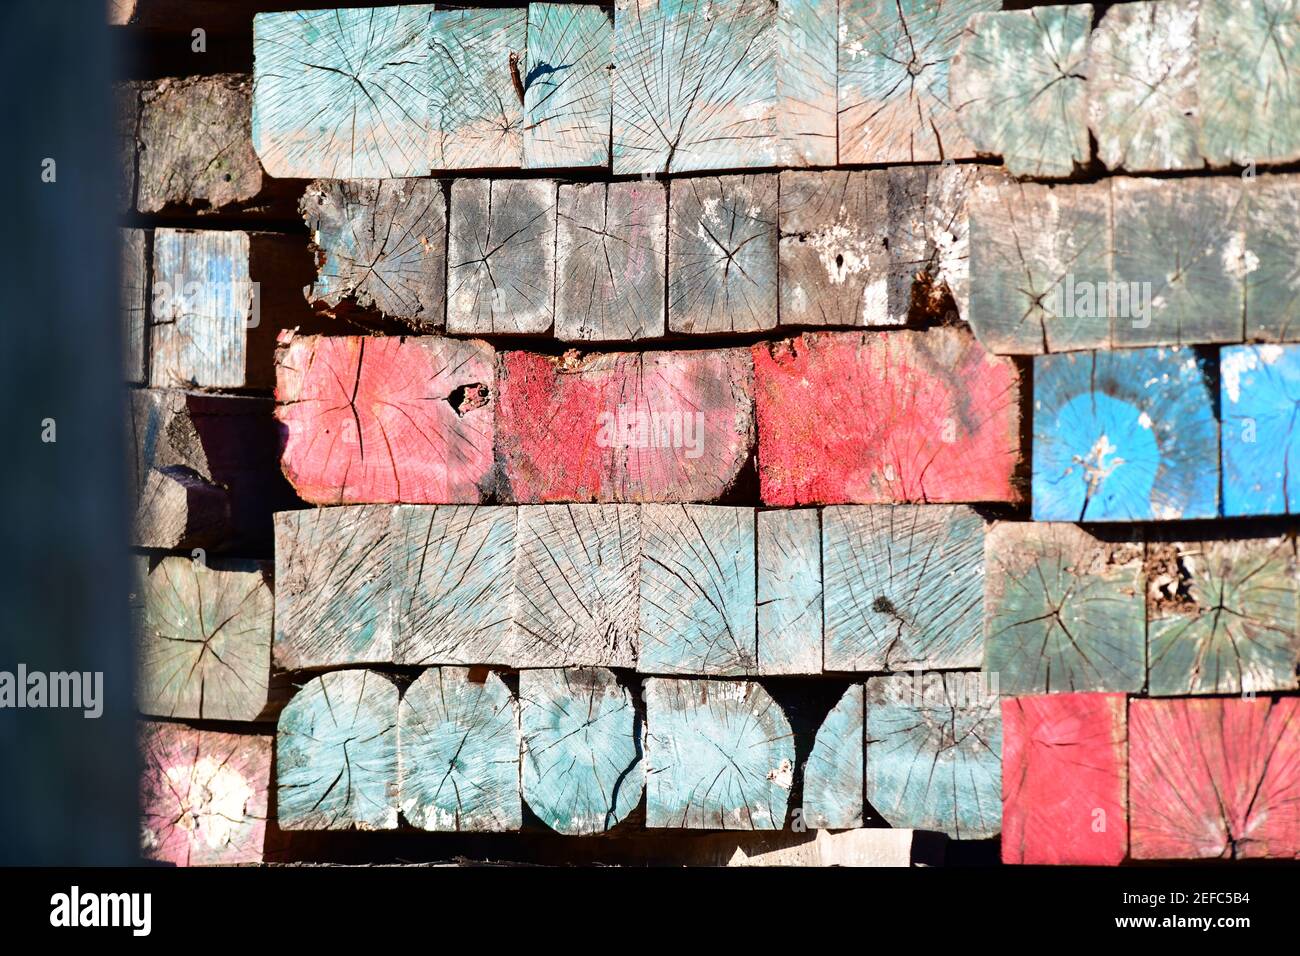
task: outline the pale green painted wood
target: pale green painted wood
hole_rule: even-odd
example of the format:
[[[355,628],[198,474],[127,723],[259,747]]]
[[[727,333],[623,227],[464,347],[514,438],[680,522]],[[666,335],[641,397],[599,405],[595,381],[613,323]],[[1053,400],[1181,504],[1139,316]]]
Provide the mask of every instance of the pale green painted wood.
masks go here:
[[[1248,694],[1297,688],[1296,668],[1300,661],[1300,589],[1294,541],[1286,538],[1151,544],[1152,552],[1168,575],[1153,586],[1149,628],[1149,691],[1153,696],[1193,694]]]
[[[610,15],[598,6],[573,4],[530,3],[527,15],[527,71],[521,70],[524,88],[523,165],[528,168],[579,167],[604,167],[610,165],[610,144],[613,25]]]
[[[979,692],[975,674],[930,674],[920,677],[873,678],[866,683],[866,802],[893,827],[941,831],[956,839],[975,840],[997,836],[1001,827],[1001,766],[1002,728],[999,700],[996,694]]]
[[[520,791],[520,741],[517,703],[499,675],[455,667],[428,668],[406,691],[400,704],[400,805],[404,818],[414,826],[425,830],[470,832],[518,830],[522,823]]]
[[[394,659],[394,620],[391,566],[393,560],[390,522],[391,507],[379,505],[280,512],[275,517],[275,637],[273,653],[277,667],[290,670],[347,664],[388,662]]]
[[[1007,169],[1017,176],[1068,177],[1076,165],[1086,165],[1089,159],[1087,102],[1088,50],[1093,8],[1090,3],[973,14],[951,67],[950,94],[963,130],[979,152],[1002,156]]]
[[[853,683],[830,711],[818,730],[804,771],[803,788],[803,821],[808,827],[819,829],[849,829],[863,826],[865,726],[864,686]]]
[[[618,174],[663,173],[773,166],[776,158],[776,33],[777,5],[766,0],[616,0],[615,9],[613,140],[613,173]]]
[[[430,169],[429,116],[430,82],[428,25],[433,5],[412,5],[362,9],[334,9],[258,14],[253,19],[254,86],[251,129],[254,148],[269,176],[285,178],[392,178],[427,175]]]
[[[423,81],[428,92],[429,161],[425,164],[436,170],[488,168],[519,168],[523,163],[524,95],[515,87],[515,71],[522,77],[527,37],[525,8],[457,9],[435,11],[428,17],[428,67]],[[512,69],[511,54],[519,58]]]
[[[516,508],[464,505],[430,506],[397,506],[392,513],[392,574],[396,618],[395,661],[402,664],[514,664],[511,639],[512,616],[511,608],[516,546]]]
[[[837,53],[838,0],[784,0],[777,5],[776,32],[776,164],[782,166],[833,166],[837,161],[837,90],[838,86]]]
[[[651,678],[643,685],[647,711],[646,766],[647,794],[646,827],[653,828],[776,830],[784,828],[795,757],[793,732],[781,708],[759,684],[741,681],[678,680]]]
[[[1110,169],[1135,172],[1201,168],[1204,164],[1199,151],[1200,118],[1197,91],[1198,69],[1197,21],[1199,0],[1144,0],[1110,6],[1092,35],[1089,53],[1089,124],[1096,138],[1099,159]]]
[[[753,508],[700,505],[646,505],[641,506],[640,626],[639,670],[645,673],[739,676],[756,672],[757,666],[755,544],[755,521]]]
[[[960,98],[950,95],[950,64],[973,13],[999,9],[998,0],[897,0],[893,3],[846,2],[839,7],[838,159],[841,164],[927,162],[975,157],[974,146],[960,127],[954,107],[963,104]]]
[[[639,508],[635,505],[568,504],[519,506],[512,604],[511,665],[523,667],[595,666],[636,667],[638,643],[638,600],[640,531]]]
[[[1052,692],[1114,691],[1141,692],[1146,680],[1144,579],[1142,544],[1100,540],[1076,524],[997,522],[986,537],[984,669],[1003,694],[1016,695]]]
[[[1261,175],[1245,181],[1243,186],[1246,202],[1244,249],[1246,322],[1245,341],[1288,342],[1300,341],[1300,260],[1294,252],[1300,244],[1300,177],[1293,175]]]
[[[757,512],[757,616],[758,666],[760,674],[819,674],[822,670],[822,584],[821,527],[817,509],[784,509]]]
[[[532,811],[551,829],[567,835],[591,835],[609,831],[639,805],[645,784],[642,757],[642,723],[629,690],[620,684],[613,672],[603,668],[524,670],[520,675],[520,721],[523,749],[522,779],[523,797]]]
[[[276,742],[277,824],[285,830],[394,829],[398,824],[397,765],[399,692],[396,686],[381,674],[361,669],[330,672],[306,683],[280,714]]]
[[[1300,157],[1300,92],[1296,86],[1296,58],[1300,53],[1300,0],[1200,0],[1198,25],[1199,69],[1198,86],[1201,122],[1201,150],[1212,165],[1295,161]]]
[[[979,666],[982,646],[984,520],[966,506],[921,505],[879,506],[834,506],[822,510],[823,575],[825,596],[824,667],[830,671],[898,671]]]

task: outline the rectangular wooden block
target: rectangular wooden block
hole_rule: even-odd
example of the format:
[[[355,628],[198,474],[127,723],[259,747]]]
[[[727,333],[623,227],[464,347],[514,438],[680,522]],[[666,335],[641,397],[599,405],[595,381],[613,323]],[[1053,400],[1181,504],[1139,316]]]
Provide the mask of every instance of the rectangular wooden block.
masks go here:
[[[613,22],[611,16],[599,7],[578,4],[530,3],[527,15],[527,68],[523,78],[524,102],[522,155],[524,168],[585,167],[608,167],[610,163],[610,130],[612,103]]]
[[[769,505],[912,502],[1016,501],[1020,494],[1012,480],[1019,460],[1019,381],[1012,362],[989,355],[964,329],[941,327],[922,332],[860,333],[810,333],[790,341],[753,346],[759,438],[758,462],[762,501]]]
[[[773,328],[777,325],[777,212],[778,178],[774,174],[683,179],[675,183],[670,193],[668,259],[668,324],[671,331],[683,333],[757,332]]]
[[[1129,705],[1130,779],[1129,787],[1131,856],[1135,859],[1195,860],[1202,859],[1288,859],[1300,857],[1300,752],[1295,731],[1300,715],[1300,698],[1285,697],[1277,699],[1132,700]]]
[[[392,583],[393,547],[389,505],[341,508],[321,508],[276,514],[275,633],[273,656],[277,667],[288,670],[349,664],[393,661],[395,628]]]
[[[436,170],[488,168],[519,168],[523,162],[526,93],[521,89],[526,65],[523,56],[528,44],[526,10],[521,7],[502,9],[444,9],[428,14],[428,72],[414,92],[428,90],[428,131],[430,156],[426,164]]]
[[[147,262],[149,235],[148,231],[139,229],[119,229],[119,290],[123,340],[123,365],[126,382],[144,384],[147,365],[148,341],[146,333],[150,303],[148,288],[149,267]]]
[[[640,590],[640,651],[637,669],[644,673],[743,676],[757,672],[755,545],[755,513],[753,509],[700,505],[649,505],[641,507]]]
[[[817,731],[809,757],[804,769],[802,819],[807,827],[826,830],[847,829],[863,826],[864,796],[865,703],[863,684],[852,684],[830,711]]]
[[[661,173],[773,166],[776,158],[777,66],[777,7],[766,0],[619,0],[615,5],[613,140],[613,170],[614,174]]]
[[[194,729],[181,724],[144,722],[139,725],[140,754],[141,856],[178,866],[255,864],[263,861],[272,758],[271,737],[245,733],[236,734]]]
[[[1244,345],[1220,349],[1220,406],[1222,421],[1223,513],[1227,516],[1283,514],[1300,514],[1300,480],[1292,480],[1291,475],[1300,475],[1300,433],[1295,429],[1296,410],[1300,405],[1300,345]]]
[[[447,331],[454,334],[543,334],[551,331],[554,314],[557,185],[551,180],[512,180],[458,179],[452,184],[448,242]]]
[[[979,667],[981,660],[983,607],[985,521],[967,506],[901,505],[827,507],[822,513],[822,559],[825,593],[824,668],[829,671],[904,671]]]
[[[649,180],[615,183],[569,184],[559,186],[556,260],[555,336],[565,340],[611,341],[661,337],[665,328],[665,279],[667,263],[667,190],[663,184]]]
[[[152,233],[152,300],[148,314],[150,346],[150,385],[160,388],[270,388],[274,381],[274,343],[280,330],[316,323],[301,290],[313,277],[312,257],[299,238],[276,234],[235,231],[158,229]]]
[[[996,522],[985,539],[984,608],[984,671],[997,675],[999,690],[1008,695],[1069,691],[1142,691],[1146,682],[1144,548],[1141,540],[1104,539],[1070,523]]]
[[[430,169],[431,136],[437,114],[431,115],[432,63],[445,63],[430,50],[430,20],[434,5],[407,5],[370,9],[349,8],[256,14],[253,20],[254,85],[251,132],[254,148],[269,176],[285,178],[396,178],[427,175]],[[461,102],[472,103],[471,90],[461,87]],[[523,11],[514,11],[522,34]]]
[[[753,444],[753,365],[748,351],[741,349],[550,356],[520,352],[504,352],[499,359],[497,382],[496,458],[499,464],[501,500],[516,503],[716,501],[732,488],[751,456]]]
[[[1007,170],[1015,176],[1066,177],[1089,162],[1088,113],[1089,40],[1094,11],[1090,4],[1063,4],[1016,10],[980,11],[972,14],[951,63],[947,92],[963,131],[978,152],[1002,156]]]
[[[647,719],[645,764],[647,785],[646,826],[650,828],[784,830],[795,757],[793,734],[782,709],[759,684],[742,681],[680,680],[653,678],[644,682]]]
[[[284,473],[305,501],[320,504],[367,503],[477,503],[492,494],[494,349],[482,341],[431,337],[316,337],[285,334],[276,356],[276,416],[287,432],[282,457]]]
[[[134,209],[138,172],[137,152],[140,105],[140,84],[136,82],[120,82],[113,84],[113,119],[116,172],[114,202],[114,209],[119,212],[128,212]]]
[[[839,0],[788,0],[778,5],[775,29],[776,63],[776,131],[775,166],[834,166],[837,160],[837,25]]]
[[[816,509],[762,511],[757,513],[757,657],[759,674],[816,674],[822,671],[823,590],[822,579],[821,524]]]
[[[1237,694],[1252,696],[1259,692],[1296,689],[1300,649],[1300,591],[1294,540],[1280,537],[1258,539],[1153,542],[1148,545],[1148,563],[1154,579],[1148,586],[1148,682],[1150,695]]]
[[[838,159],[841,164],[928,162],[975,157],[975,148],[961,128],[949,98],[949,66],[972,13],[999,9],[998,0],[948,0],[939,4],[924,0],[902,0],[894,4],[841,3],[839,12]]]
[[[393,181],[371,179],[346,181],[328,180],[309,183],[299,207],[312,237],[318,274],[307,293],[308,302],[336,315],[353,307],[372,309],[402,322],[417,332],[440,332],[444,327],[446,266],[446,198],[440,181],[407,179]]]
[[[468,505],[443,506],[398,506],[391,516],[393,596],[396,618],[394,661],[407,665],[517,663],[511,646],[512,594],[516,560],[516,508]]]
[[[852,829],[841,832],[818,830],[813,833],[762,833],[727,835],[715,834],[695,840],[676,840],[673,845],[686,844],[683,848],[688,856],[683,865],[743,867],[910,867],[918,853],[916,834],[913,830],[879,828],[875,829]]]
[[[171,718],[256,721],[267,707],[273,625],[273,603],[269,570],[254,562],[215,562],[210,567],[202,557],[165,557],[155,563],[140,585],[142,605],[136,623],[137,665],[137,704],[142,713]]]
[[[1003,862],[1016,864],[1117,865],[1125,859],[1128,845],[1127,790],[1128,786],[1126,697],[1122,694],[1074,694],[1017,697],[1002,702],[1003,748],[1003,829],[1001,845]]]
[[[519,506],[512,604],[512,665],[539,667],[582,666],[636,667],[639,643],[640,511],[636,505],[567,504]]]
[[[1033,515],[1036,521],[1117,521],[1213,518],[1219,513],[1218,427],[1203,360],[1186,347],[1039,356],[1034,362]]]
[[[1300,175],[1258,175],[1242,181],[1246,204],[1243,259],[1237,264],[1245,266],[1245,340],[1249,342],[1300,342],[1300,289],[1294,252],[1300,238]]]

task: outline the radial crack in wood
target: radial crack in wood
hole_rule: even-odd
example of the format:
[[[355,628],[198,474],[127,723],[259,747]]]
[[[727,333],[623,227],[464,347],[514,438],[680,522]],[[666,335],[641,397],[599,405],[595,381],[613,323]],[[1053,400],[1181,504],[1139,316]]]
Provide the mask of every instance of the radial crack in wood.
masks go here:
[[[580,167],[608,167],[610,163],[610,131],[612,104],[613,23],[611,15],[599,7],[579,4],[530,3],[527,16],[527,71],[522,78],[524,91],[523,146],[523,165],[527,168]]]
[[[804,770],[802,818],[806,826],[816,829],[851,829],[863,826],[864,736],[865,716],[864,689],[862,684],[852,684],[831,710],[817,731],[811,752]]]

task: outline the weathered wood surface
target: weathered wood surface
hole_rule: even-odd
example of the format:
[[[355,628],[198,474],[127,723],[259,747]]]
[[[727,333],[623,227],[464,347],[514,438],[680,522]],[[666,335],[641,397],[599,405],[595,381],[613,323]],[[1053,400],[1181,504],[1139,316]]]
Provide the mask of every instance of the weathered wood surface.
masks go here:
[[[143,605],[137,629],[137,704],[142,713],[171,718],[256,721],[267,706],[271,659],[273,599],[264,569],[252,561],[209,565],[197,558],[165,557],[155,564],[142,584]]]
[[[776,65],[776,129],[775,166],[833,166],[837,163],[838,125],[838,0],[788,0],[778,4],[775,27]]]
[[[1240,342],[1246,308],[1244,281],[1258,257],[1245,246],[1242,215],[1245,199],[1240,181],[1233,179],[1168,180],[1116,178],[1112,183],[1114,238],[1113,279],[1119,288],[1137,289],[1140,308],[1130,307],[1127,314],[1114,313],[1113,338],[1115,346]]]
[[[282,830],[396,829],[398,821],[398,689],[386,676],[368,670],[344,670],[325,674],[305,684],[280,714],[276,741],[277,823]]]
[[[430,169],[431,130],[434,117],[430,117],[431,66],[429,21],[434,8],[429,4],[366,9],[336,9],[258,14],[253,21],[254,85],[251,126],[252,144],[267,173],[272,177],[325,178],[396,178],[427,175]]]
[[[1300,346],[1246,345],[1220,349],[1220,407],[1222,419],[1223,514],[1228,516],[1300,513],[1300,429],[1296,429],[1297,411],[1300,406]]]
[[[651,679],[644,683],[647,718],[645,761],[647,789],[646,827],[652,828],[778,830],[784,829],[795,760],[794,738],[787,718],[765,689],[753,682]]]
[[[509,507],[449,506],[401,506],[393,509],[391,519],[391,552],[392,596],[396,615],[395,662],[403,664],[519,664],[512,652],[512,599],[516,557],[516,512]]]
[[[756,414],[758,421],[758,463],[762,501],[769,505],[917,502],[1015,501],[1020,495],[1012,480],[1019,458],[1019,380],[1012,362],[989,355],[964,329],[941,327],[924,332],[862,333],[810,333],[790,341],[754,345]]]
[[[317,277],[306,296],[314,305],[333,311],[345,303],[401,320],[417,332],[441,331],[444,325],[446,253],[446,201],[441,183],[433,180],[372,180],[316,181],[307,186],[300,205],[316,253]]]
[[[511,180],[459,179],[452,183],[447,262],[447,331],[456,334],[542,334],[551,331],[554,315],[557,184],[549,180]]]
[[[114,209],[120,213],[128,212],[134,209],[135,197],[138,176],[137,139],[140,109],[140,83],[127,81],[113,84],[113,101],[115,182]]]
[[[865,717],[863,684],[852,684],[831,710],[817,731],[811,752],[804,769],[802,819],[806,827],[818,829],[849,829],[863,826],[864,737]]]
[[[166,78],[142,86],[139,132],[139,183],[135,206],[141,213],[159,213],[172,208],[202,213],[266,209],[274,183],[265,177],[251,141],[252,79],[247,75],[221,74],[209,76]]]
[[[615,5],[613,121],[613,170],[614,174],[663,173],[773,166],[776,158],[777,66],[777,7],[766,0],[618,0]]]
[[[1247,201],[1244,230],[1245,302],[1245,341],[1300,342],[1300,267],[1294,255],[1300,220],[1300,177],[1292,175],[1261,175],[1245,180],[1243,186]]]
[[[759,674],[819,674],[822,670],[823,595],[822,572],[821,523],[816,509],[759,511],[757,515],[757,659]]]
[[[817,831],[813,834],[761,833],[738,837],[728,837],[718,834],[704,838],[705,843],[694,850],[695,855],[689,862],[740,867],[910,867],[916,851],[914,832],[910,830],[876,828],[848,830],[841,832]]]
[[[1197,33],[1199,56],[1197,86],[1201,124],[1201,152],[1213,165],[1289,162],[1300,158],[1300,94],[1295,87],[1295,52],[1300,43],[1300,4],[1293,0],[1200,0]]]
[[[272,744],[270,736],[224,733],[190,728],[178,723],[142,722],[139,729],[140,774],[141,856],[178,866],[255,864],[263,862],[268,798],[272,761]]]
[[[663,336],[665,328],[665,280],[667,256],[667,190],[661,182],[634,181],[619,183],[568,184],[559,186],[556,258],[555,336],[570,341],[633,340]]]
[[[515,91],[511,56],[523,57],[527,44],[526,9],[442,9],[429,15],[428,79],[421,77],[428,90],[429,165],[436,169],[519,168],[523,163],[524,98]]]
[[[1009,699],[1002,702],[1003,743],[1001,856],[1004,863],[1025,864],[1116,865],[1127,855],[1127,702],[1124,694],[1053,694]]]
[[[345,508],[321,508],[280,513],[275,516],[275,636],[273,654],[277,667],[287,670],[362,663],[380,663],[394,660],[395,629],[392,584],[392,530],[388,519],[392,509],[383,505]]]
[[[1216,541],[1151,543],[1148,561],[1156,578],[1148,586],[1149,691],[1151,695],[1220,694],[1254,694],[1259,692],[1296,689],[1300,652],[1300,589],[1294,541],[1286,538]]]
[[[128,382],[141,384],[145,381],[147,365],[148,341],[146,333],[150,303],[148,292],[148,279],[149,275],[148,252],[149,232],[139,229],[119,229],[119,306],[122,314],[123,354],[124,377]]]
[[[154,387],[269,388],[275,382],[274,353],[276,337],[280,330],[301,327],[310,332],[319,326],[301,291],[315,276],[310,254],[298,237],[261,232],[157,229],[153,232],[150,320],[150,382]]]
[[[1098,156],[1109,169],[1136,172],[1202,168],[1203,162],[1199,152],[1200,120],[1198,105],[1198,0],[1143,0],[1115,5],[1106,10],[1090,41],[1088,92],[1089,125],[1097,141]]]
[[[746,349],[700,351],[615,353],[581,356],[573,351],[560,358],[521,352],[505,352],[499,358],[497,385],[496,453],[502,481],[498,492],[503,501],[523,503],[650,501],[710,502],[719,499],[733,487],[750,458],[754,442],[753,363]]]
[[[551,829],[570,836],[600,834],[614,827],[639,805],[645,784],[642,763],[642,723],[629,690],[620,684],[612,671],[602,668],[524,670],[520,675],[519,694],[523,797],[532,811]]]
[[[276,356],[276,416],[288,432],[283,454],[283,472],[305,500],[319,504],[366,503],[476,503],[489,495],[492,481],[494,350],[484,342],[433,337],[379,338],[294,336],[286,332]]]
[[[1017,176],[1065,177],[1089,162],[1088,113],[1089,42],[1093,9],[1089,3],[976,13],[969,18],[968,28],[952,61],[949,93],[962,129],[978,152],[1002,156],[1008,171]]]
[[[1038,356],[1034,363],[1033,516],[1038,521],[1121,521],[1208,518],[1217,516],[1219,503],[1218,426],[1202,360],[1186,347]]]
[[[964,104],[950,93],[950,65],[972,14],[999,8],[996,0],[900,0],[893,4],[843,2],[839,12],[838,159],[841,164],[928,162],[975,157],[975,149],[959,124],[956,110]]]
[[[982,644],[985,521],[971,509],[961,506],[881,506],[827,507],[822,513],[822,541],[825,599],[824,666],[827,671],[902,671],[979,667]]]
[[[778,178],[774,173],[749,176],[702,177],[675,181],[669,196],[668,285],[668,327],[675,333],[757,332],[773,328],[777,325],[778,199]]]
[[[610,15],[599,7],[579,4],[530,3],[527,16],[527,71],[523,77],[524,99],[522,157],[525,168],[610,166],[610,141],[613,39],[613,24]]]
[[[1110,292],[1111,264],[1111,196],[1109,181],[1095,184],[1050,187],[1043,184],[984,182],[974,187],[969,202],[970,325],[984,346],[999,354],[1026,354],[1109,347],[1111,339],[1111,310],[1097,302],[1097,292]]]
[[[1134,700],[1129,706],[1130,778],[1130,852],[1134,859],[1247,859],[1300,857],[1300,748],[1295,730],[1300,719],[1300,701],[1290,696],[1278,699]]]
[[[985,539],[984,616],[984,671],[998,675],[999,691],[1010,695],[1065,691],[1142,691],[1146,680],[1146,626],[1142,543],[1103,540],[1072,524],[1056,523],[995,522]]]
[[[522,824],[520,785],[520,734],[517,702],[498,674],[455,667],[428,668],[406,691],[400,705],[399,791],[402,814],[412,825],[425,830],[466,832],[518,830]]]
[[[1000,831],[1002,727],[997,695],[969,691],[970,675],[932,673],[923,678],[871,678],[866,685],[866,800],[891,826],[941,831],[956,839],[982,839],[996,836]]]
[[[297,500],[278,468],[279,437],[271,400],[257,397],[207,395],[170,390],[133,389],[128,396],[128,428],[132,468],[129,477],[133,500],[137,505],[131,542],[139,546],[164,549],[201,547],[239,553],[270,553],[273,512],[294,506]]]
[[[636,505],[569,504],[565,505],[528,505],[518,508],[517,549],[514,567],[511,662],[516,666],[591,666],[636,667],[639,646],[640,512]]]
[[[638,667],[642,673],[741,676],[757,673],[755,538],[755,513],[753,509],[702,505],[649,505],[641,507],[640,590],[640,645]]]

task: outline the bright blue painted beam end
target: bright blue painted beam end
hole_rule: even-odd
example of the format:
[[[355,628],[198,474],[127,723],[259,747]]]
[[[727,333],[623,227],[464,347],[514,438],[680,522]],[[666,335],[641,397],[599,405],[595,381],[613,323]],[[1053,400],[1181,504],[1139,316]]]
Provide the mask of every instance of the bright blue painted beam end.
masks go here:
[[[1226,516],[1293,514],[1300,512],[1300,345],[1242,345],[1222,348],[1220,353],[1222,434],[1223,509]]]
[[[1218,515],[1218,426],[1202,359],[1188,348],[1154,348],[1105,352],[1085,352],[1034,358],[1033,518],[1042,521],[1117,521],[1210,518]]]

